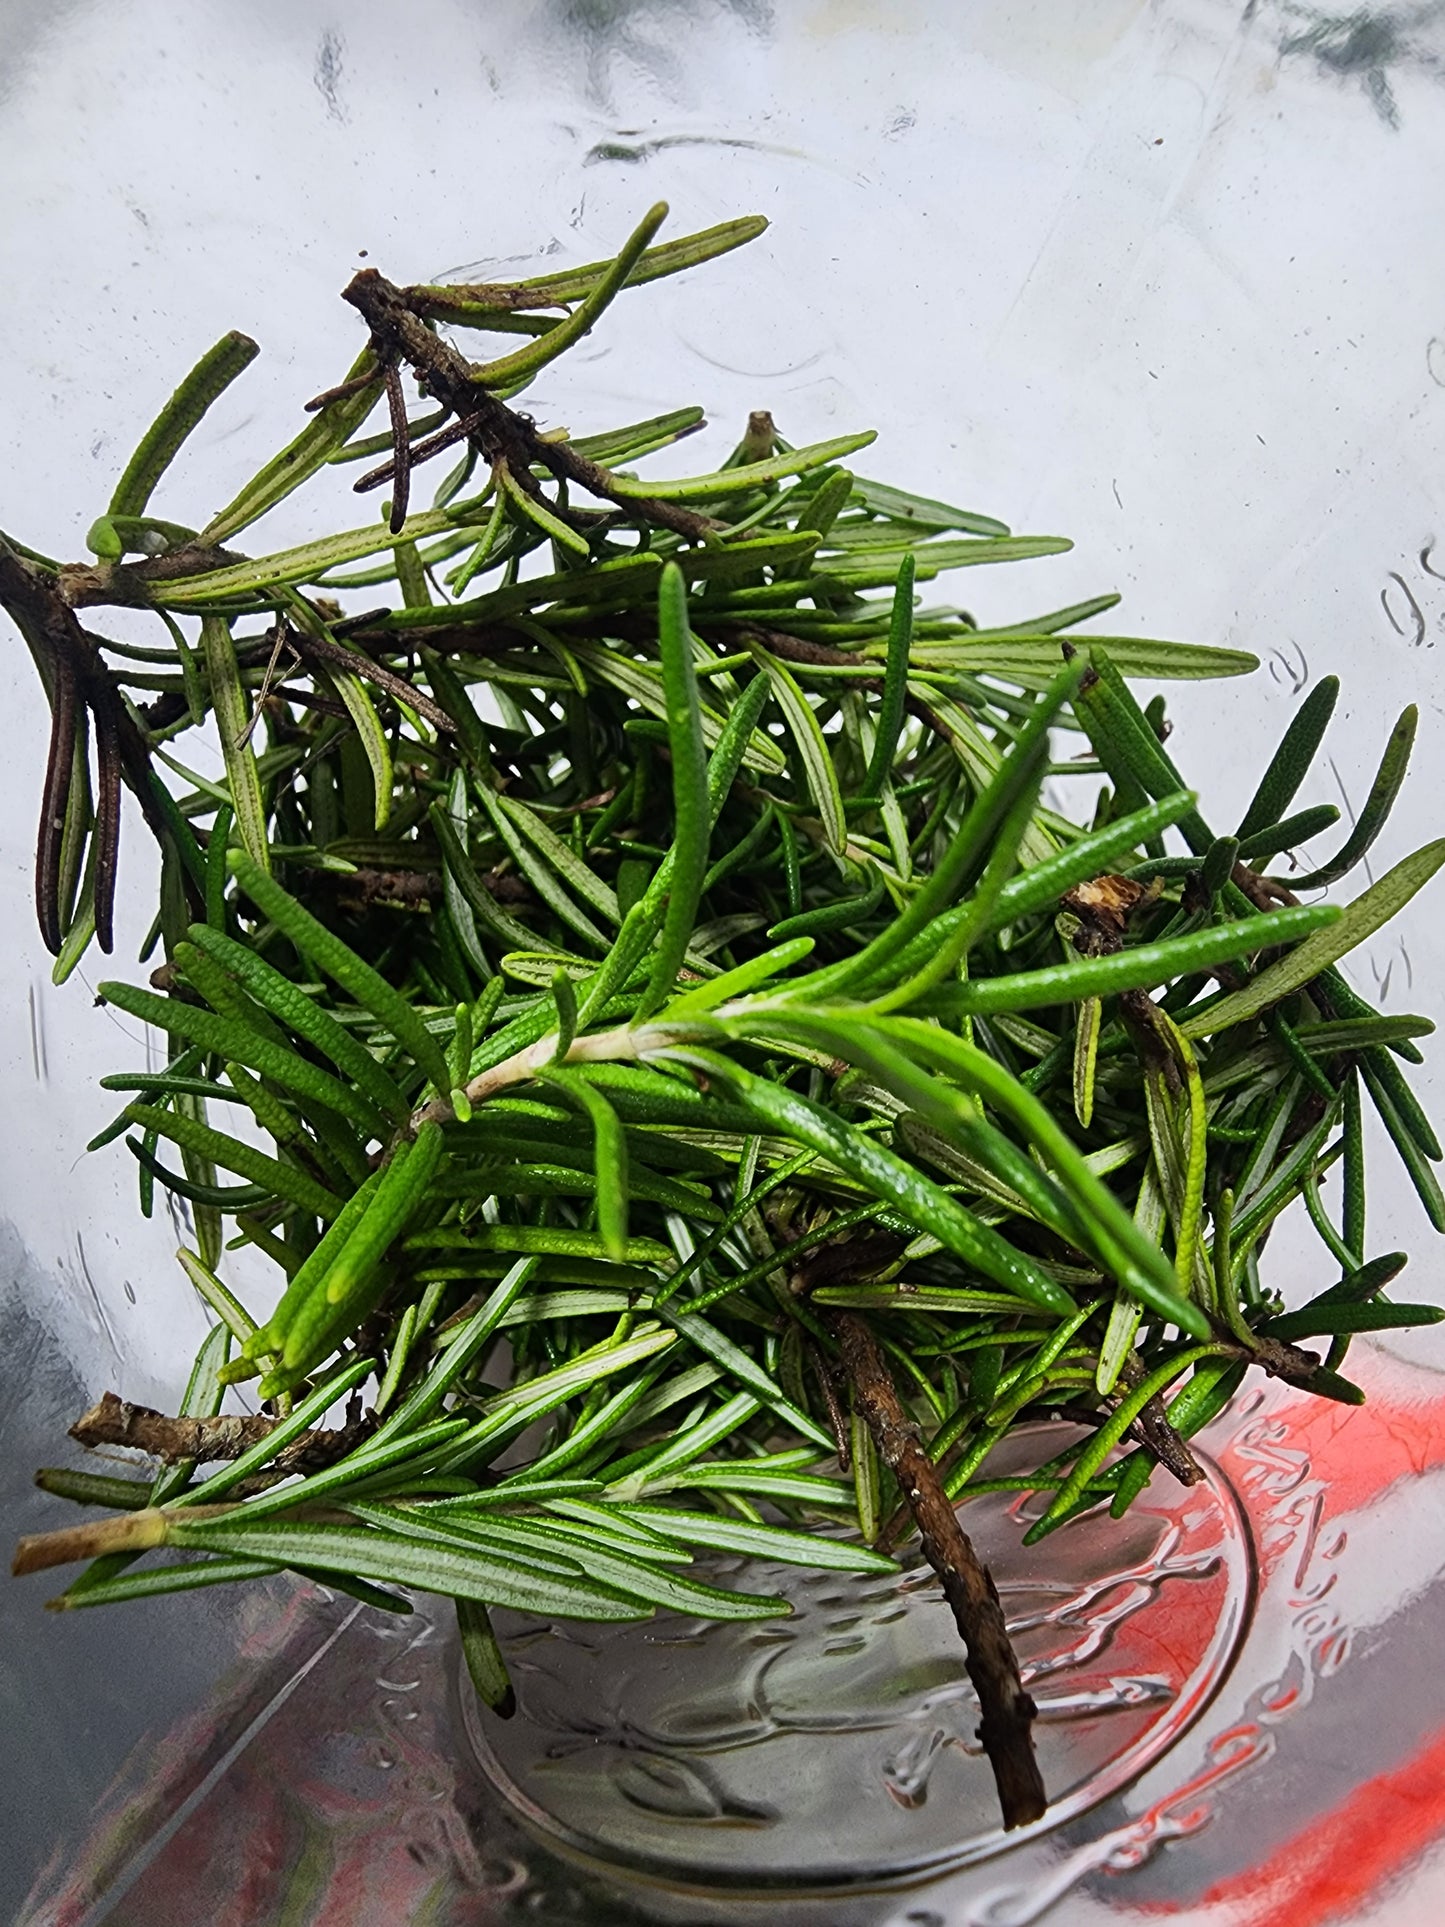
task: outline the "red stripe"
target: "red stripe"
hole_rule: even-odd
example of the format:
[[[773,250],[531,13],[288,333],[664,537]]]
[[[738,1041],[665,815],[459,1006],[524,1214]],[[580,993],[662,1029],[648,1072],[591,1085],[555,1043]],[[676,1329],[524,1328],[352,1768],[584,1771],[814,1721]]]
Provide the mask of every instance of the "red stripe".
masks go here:
[[[1363,1407],[1344,1407],[1302,1392],[1276,1396],[1260,1416],[1282,1420],[1288,1428],[1285,1446],[1308,1455],[1307,1477],[1323,1486],[1325,1523],[1364,1510],[1399,1480],[1418,1478],[1445,1463],[1445,1405],[1440,1374],[1412,1366],[1380,1350],[1360,1346],[1350,1359],[1352,1374],[1368,1394]],[[1298,1556],[1289,1540],[1261,1541],[1260,1532],[1272,1500],[1253,1480],[1254,1466],[1239,1450],[1240,1429],[1214,1449],[1224,1470],[1252,1518],[1257,1553],[1266,1579],[1280,1556]]]
[[[1327,1814],[1319,1816],[1265,1861],[1223,1880],[1187,1908],[1189,1912],[1220,1908],[1240,1927],[1322,1927],[1378,1897],[1377,1887],[1445,1833],[1445,1735],[1444,1731],[1408,1761],[1367,1781]],[[1169,1906],[1148,1911],[1177,1911]]]

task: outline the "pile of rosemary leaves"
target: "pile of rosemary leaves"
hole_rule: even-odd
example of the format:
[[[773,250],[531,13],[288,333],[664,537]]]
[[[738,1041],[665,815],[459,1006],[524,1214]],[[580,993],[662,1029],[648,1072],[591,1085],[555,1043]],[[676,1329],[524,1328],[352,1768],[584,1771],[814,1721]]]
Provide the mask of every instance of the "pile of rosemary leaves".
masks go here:
[[[74,1429],[86,1444],[136,1446],[161,1462],[155,1477],[45,1470],[46,1490],[115,1515],[22,1542],[17,1571],[90,1561],[54,1605],[73,1608],[297,1570],[399,1612],[409,1588],[452,1596],[474,1680],[498,1713],[512,1705],[489,1608],[589,1618],[766,1616],[778,1602],[702,1583],[689,1556],[714,1549],[870,1572],[915,1528],[963,1634],[1006,1825],[1043,1812],[1025,1693],[993,1589],[960,1527],[954,1504],[1002,1483],[1035,1491],[1031,1540],[1102,1504],[1121,1515],[1159,1464],[1187,1484],[1201,1475],[1188,1443],[1256,1368],[1330,1400],[1361,1399],[1341,1370],[1352,1334],[1441,1316],[1384,1296],[1404,1260],[1367,1246],[1361,1109],[1376,1109],[1439,1229],[1441,1148],[1405,1079],[1428,1021],[1374,1012],[1337,968],[1445,861],[1445,840],[1411,855],[1342,908],[1296,901],[1355,871],[1391,809],[1416,724],[1402,715],[1365,808],[1334,856],[1285,885],[1266,866],[1330,828],[1333,808],[1289,811],[1334,707],[1333,678],[1309,693],[1236,825],[1208,825],[1168,749],[1162,702],[1141,709],[1127,681],[1238,674],[1254,659],[1225,650],[1075,632],[1114,596],[990,630],[915,596],[940,571],[1058,553],[1069,545],[862,478],[850,465],[868,433],[794,449],[762,413],[715,473],[642,481],[631,467],[702,425],[695,408],[585,437],[540,427],[508,404],[631,286],[705,262],[761,231],[750,219],[656,246],[657,207],[613,260],[513,285],[396,287],[369,269],[347,287],[367,344],[300,433],[199,530],[155,515],[151,497],[188,434],[257,350],[229,334],[189,374],[137,449],[76,566],[0,540],[0,597],[31,649],[54,715],[36,867],[39,920],[60,981],[111,935],[122,785],[130,788],[163,854],[148,985],[104,983],[102,997],[166,1039],[166,1068],[105,1078],[125,1106],[91,1149],[122,1141],[148,1214],[159,1184],[184,1202],[195,1237],[178,1256],[215,1319],[175,1416],[104,1398]],[[389,491],[381,520],[276,553],[241,553],[236,538],[331,464],[370,463],[356,488]],[[1301,1196],[1328,1255],[1329,1288],[1287,1312],[1266,1277],[1270,1227]],[[989,1452],[1016,1424],[1061,1410],[1090,1428],[1024,1481],[990,1479]],[[280,1302],[248,1310],[219,1275],[238,1245],[275,1264]],[[1103,774],[1090,822],[1042,806],[1052,769]],[[415,471],[447,449],[454,463],[426,509],[409,508]],[[507,353],[477,365],[452,344],[463,329],[510,335]],[[187,732],[214,731],[225,779],[196,773]],[[1319,1184],[1338,1160],[1343,1210],[1332,1220]],[[254,1412],[219,1416],[231,1384],[250,1386]]]

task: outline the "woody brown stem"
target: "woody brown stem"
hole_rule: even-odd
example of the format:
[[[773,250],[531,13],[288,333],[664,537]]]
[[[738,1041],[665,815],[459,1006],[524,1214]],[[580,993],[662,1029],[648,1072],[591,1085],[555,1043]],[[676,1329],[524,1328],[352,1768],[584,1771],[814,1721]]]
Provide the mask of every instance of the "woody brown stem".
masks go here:
[[[129,1447],[170,1464],[193,1460],[203,1463],[234,1459],[269,1436],[279,1421],[263,1415],[223,1415],[206,1418],[169,1417],[154,1409],[124,1401],[110,1390],[70,1427],[70,1436],[86,1447]],[[282,1450],[267,1471],[273,1474],[314,1470],[334,1462],[358,1445],[371,1431],[374,1421],[363,1419],[333,1430],[313,1430],[302,1434]]]
[[[865,1320],[851,1312],[837,1312],[829,1319],[858,1408],[868,1425],[883,1463],[895,1474],[918,1529],[923,1552],[937,1574],[966,1649],[965,1665],[982,1709],[978,1736],[993,1769],[1006,1830],[1039,1820],[1048,1802],[1031,1736],[1036,1707],[1023,1685],[999,1597],[988,1569],[982,1565],[899,1398],[884,1355]]]
[[[1185,1440],[1170,1422],[1162,1397],[1156,1396],[1147,1402],[1130,1428],[1128,1436],[1135,1438],[1185,1487],[1193,1486],[1204,1479],[1204,1471]],[[1144,1376],[1144,1368],[1132,1354],[1124,1359],[1119,1379],[1127,1388],[1139,1384]]]
[[[59,954],[63,940],[59,894],[65,819],[75,764],[76,735],[79,724],[77,682],[72,666],[64,658],[57,658],[53,666],[51,698],[52,728],[44,786],[36,858],[36,908],[43,940],[51,954]]]
[[[149,747],[122,700],[116,681],[101,658],[96,639],[82,628],[58,578],[20,555],[0,537],[0,601],[27,641],[52,700],[75,719],[76,692],[94,716],[99,788],[95,833],[100,849],[96,889],[97,928],[103,948],[109,948],[109,909],[119,826],[119,784],[122,778],[134,793],[149,828],[164,848],[169,829],[153,794]],[[58,774],[46,786],[45,808],[51,817],[43,819],[39,844],[47,867],[38,880],[37,893],[42,933],[48,945],[59,929],[54,900],[58,847],[45,831],[65,787]],[[196,910],[201,908],[192,878],[184,879]],[[52,756],[69,754],[59,737],[52,741]]]
[[[457,416],[471,420],[470,437],[489,464],[503,459],[519,486],[537,494],[533,468],[541,465],[559,480],[569,481],[695,543],[716,526],[712,519],[675,503],[620,494],[610,472],[566,443],[542,438],[530,421],[479,385],[468,362],[424,324],[403,291],[371,269],[359,271],[342,294],[365,318],[382,359],[400,355],[423,378],[428,392]]]

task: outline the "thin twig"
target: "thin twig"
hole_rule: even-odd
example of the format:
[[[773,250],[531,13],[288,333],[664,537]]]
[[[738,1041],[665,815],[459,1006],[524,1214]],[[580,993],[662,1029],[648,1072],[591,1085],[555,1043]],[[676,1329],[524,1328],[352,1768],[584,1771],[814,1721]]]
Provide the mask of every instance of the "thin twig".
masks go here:
[[[409,444],[408,455],[410,466],[414,468],[450,447],[466,439],[481,427],[481,415],[473,413]],[[396,462],[394,454],[387,461],[368,471],[353,485],[353,493],[367,492],[390,481],[396,472]]]
[[[248,721],[237,739],[237,747],[242,747],[249,741],[259,722],[272,688],[281,651],[288,641],[288,628],[284,618],[278,618],[271,633],[271,648],[264,672],[261,686]]]
[[[192,542],[152,558],[134,562],[63,565],[55,579],[67,605],[75,609],[99,606],[152,609],[151,586],[157,582],[180,580],[237,564],[249,559],[236,550]]]
[[[756,642],[781,659],[806,665],[859,667],[861,659],[858,654],[772,628],[748,623],[704,627],[700,622],[698,632],[724,640],[734,637]],[[905,697],[905,710],[946,742],[953,742],[953,734],[931,705],[910,690]],[[861,692],[882,694],[885,679],[881,675],[857,678],[851,687]]]
[[[516,284],[445,284],[414,284],[400,291],[410,306],[421,316],[434,311],[443,311],[460,303],[488,308],[498,312],[507,312],[565,307],[560,299],[547,299],[545,289]]]
[[[442,894],[443,884],[439,874],[397,868],[387,869],[364,866],[349,874],[335,879],[338,907],[363,911],[378,903],[388,904],[411,910],[422,910]]]
[[[169,1508],[148,1507],[54,1531],[22,1537],[16,1546],[10,1572],[18,1577],[114,1553],[124,1553],[133,1557],[167,1545],[169,1525],[178,1516]],[[189,1505],[182,1516],[187,1525],[225,1518],[240,1509],[234,1503]],[[338,1507],[298,1506],[289,1516],[290,1520],[311,1523],[346,1522],[348,1515]],[[63,1608],[73,1602],[64,1597],[48,1602],[51,1608]]]
[[[610,501],[625,511],[673,531],[688,541],[697,543],[722,526],[716,519],[685,508],[678,504],[650,497],[640,498],[618,491],[609,470],[579,452],[569,442],[545,440],[537,437],[534,459],[548,468],[557,479],[573,482],[601,499]]]
[[[446,734],[454,734],[456,726],[449,715],[426,694],[405,678],[369,657],[325,638],[298,631],[291,631],[288,638],[291,647],[303,661],[327,664],[372,682],[396,698],[412,707],[438,730]]]
[[[642,1025],[625,1024],[606,1031],[576,1036],[563,1059],[557,1060],[555,1031],[516,1051],[497,1064],[478,1074],[466,1086],[466,1097],[474,1110],[500,1091],[535,1077],[541,1069],[557,1061],[567,1064],[645,1061],[648,1053],[661,1051],[698,1034],[681,1021],[671,1025],[661,1021]],[[413,1113],[408,1127],[413,1133],[428,1121],[447,1122],[455,1115],[450,1095],[438,1095]],[[708,1018],[727,1017],[729,1006],[723,1005]]]
[[[304,412],[314,413],[338,401],[348,399],[372,384],[376,378],[376,370],[372,369],[325,390],[313,397],[304,404]]]
[[[851,1471],[851,1446],[849,1425],[840,1403],[829,1362],[816,1342],[809,1337],[805,1342],[807,1354],[827,1409],[829,1429],[834,1439],[835,1453],[841,1470],[845,1473]]]
[[[274,701],[284,701],[318,713],[349,720],[350,713],[343,703],[287,683],[276,685],[270,694]]]

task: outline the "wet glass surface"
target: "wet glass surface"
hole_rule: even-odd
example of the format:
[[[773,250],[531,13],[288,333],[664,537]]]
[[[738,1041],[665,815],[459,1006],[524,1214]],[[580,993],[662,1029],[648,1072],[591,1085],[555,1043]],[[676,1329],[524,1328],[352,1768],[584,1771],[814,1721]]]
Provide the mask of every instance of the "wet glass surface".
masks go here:
[[[207,420],[174,480],[178,494],[221,502],[355,350],[355,317],[335,297],[362,255],[399,280],[596,258],[662,197],[679,232],[756,208],[774,224],[753,248],[632,300],[530,398],[539,419],[584,430],[696,400],[720,455],[759,406],[796,442],[877,426],[876,473],[1076,541],[1074,553],[959,586],[982,617],[1123,590],[1122,628],[1255,649],[1263,672],[1175,698],[1178,755],[1206,801],[1230,799],[1320,674],[1343,676],[1342,724],[1299,802],[1358,803],[1400,705],[1420,704],[1422,753],[1375,870],[1438,831],[1445,508],[1445,314],[1437,271],[1445,179],[1445,7],[1421,1],[1344,10],[1279,0],[797,1],[424,0],[413,6],[6,0],[0,84],[0,376],[8,434],[0,526],[70,555],[175,374],[229,326],[253,333],[264,356]],[[455,1703],[447,1643],[299,1593],[48,1618],[35,1579],[3,1592],[6,1819],[0,1898],[34,1921],[726,1919],[723,1901],[623,1883],[525,1832],[483,1773]],[[1408,1335],[1372,1355],[1371,1406],[1344,1425],[1272,1400],[1229,1421],[1213,1450],[1245,1513],[1261,1583],[1234,1667],[1193,1726],[1137,1781],[1055,1833],[911,1892],[786,1903],[801,1921],[998,1926],[1159,1913],[1251,1923],[1438,1919],[1444,1710],[1424,1661],[1441,1636],[1442,1340]],[[77,980],[56,991],[32,921],[29,867],[45,740],[44,699],[12,634],[0,886],[9,954],[0,1030],[9,1106],[0,1145],[0,1431],[11,1534],[52,1516],[27,1475],[62,1456],[64,1424],[100,1389],[173,1402],[204,1324],[172,1260],[176,1226],[136,1218],[128,1159],[80,1150],[111,1113],[94,1080],[134,1051]],[[1440,1015],[1445,919],[1428,897],[1354,960],[1356,981],[1385,1007]],[[1445,1297],[1428,1227],[1392,1159],[1375,1158],[1371,1211],[1413,1260],[1412,1297]],[[130,821],[117,957],[134,956],[150,904],[145,842]],[[1275,1283],[1299,1291],[1316,1263],[1306,1238],[1272,1243]],[[273,517],[276,545],[313,531],[294,502]]]

